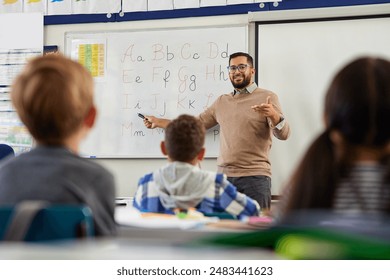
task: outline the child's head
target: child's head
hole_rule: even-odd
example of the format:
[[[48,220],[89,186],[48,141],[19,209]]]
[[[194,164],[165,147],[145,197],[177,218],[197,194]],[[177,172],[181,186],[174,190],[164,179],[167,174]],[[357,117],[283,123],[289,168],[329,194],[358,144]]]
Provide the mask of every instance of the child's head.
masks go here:
[[[325,120],[328,131],[335,131],[339,132],[345,141],[351,145],[355,145],[371,147],[378,147],[386,145],[390,140],[390,127],[387,122],[390,118],[390,62],[379,58],[363,57],[353,61],[344,67],[335,77],[328,90],[325,101]]]
[[[168,155],[169,159],[173,161],[190,162],[197,158],[199,159],[202,159],[204,151],[205,132],[205,128],[203,124],[195,117],[188,115],[180,115],[179,117],[171,121],[165,130],[165,140],[162,144],[162,149],[164,154]],[[198,158],[199,154],[201,154],[200,158]]]
[[[37,142],[46,145],[63,145],[64,141],[76,133],[82,128],[92,111],[93,111],[93,120],[95,111],[93,101],[93,80],[90,74],[83,66],[76,62],[61,55],[48,55],[42,57],[36,58],[29,62],[25,68],[15,81],[12,88],[11,98],[19,116]]]
[[[351,166],[358,162],[382,162],[387,165],[388,155],[387,149],[390,142],[390,127],[387,122],[390,117],[390,62],[380,58],[362,57],[350,62],[339,71],[334,78],[326,94],[324,112],[326,130],[318,136],[308,148],[296,170],[288,181],[290,192],[287,204],[287,211],[302,209],[329,209],[335,207],[336,191],[348,177],[351,171]],[[351,181],[351,193],[358,198],[364,193],[354,186],[357,177]],[[389,169],[384,186],[390,183]],[[390,205],[388,205],[386,211],[390,211]],[[366,205],[360,205],[363,210]]]

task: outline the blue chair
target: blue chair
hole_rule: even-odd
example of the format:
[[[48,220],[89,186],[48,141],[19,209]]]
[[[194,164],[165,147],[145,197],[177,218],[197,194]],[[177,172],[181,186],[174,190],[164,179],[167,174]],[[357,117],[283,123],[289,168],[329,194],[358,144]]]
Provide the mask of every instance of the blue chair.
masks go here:
[[[15,156],[15,154],[14,149],[10,146],[6,144],[0,144],[0,160],[6,157],[11,156]]]
[[[94,227],[92,213],[89,207],[82,205],[52,205],[38,201],[25,201],[13,206],[0,206],[0,240],[7,241],[22,241],[31,242],[56,241],[68,239],[87,238],[94,236]]]

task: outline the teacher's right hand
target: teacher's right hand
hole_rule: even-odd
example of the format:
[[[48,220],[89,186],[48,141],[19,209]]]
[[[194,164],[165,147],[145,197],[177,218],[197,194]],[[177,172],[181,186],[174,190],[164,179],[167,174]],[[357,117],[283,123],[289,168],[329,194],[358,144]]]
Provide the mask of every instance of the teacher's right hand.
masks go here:
[[[145,116],[144,123],[146,127],[150,129],[159,128],[163,128],[165,129],[170,122],[170,120],[168,119],[159,118],[152,116]]]
[[[157,118],[153,116],[145,116],[144,120],[143,121],[145,126],[150,129],[153,129],[157,127],[156,122],[157,122]]]

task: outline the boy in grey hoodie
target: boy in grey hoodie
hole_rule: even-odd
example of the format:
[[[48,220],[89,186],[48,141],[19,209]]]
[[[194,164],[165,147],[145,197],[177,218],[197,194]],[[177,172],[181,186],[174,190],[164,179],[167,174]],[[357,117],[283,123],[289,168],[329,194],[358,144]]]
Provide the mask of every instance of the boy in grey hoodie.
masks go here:
[[[224,174],[202,170],[198,167],[198,163],[203,159],[205,152],[204,144],[205,138],[205,129],[202,123],[195,117],[188,115],[182,115],[170,122],[165,131],[165,141],[161,141],[161,150],[163,154],[167,156],[169,163],[152,173],[146,175],[139,180],[138,188],[135,194],[133,206],[143,212],[174,213],[174,209],[187,210],[190,208],[194,208],[203,213],[225,212],[239,217],[244,216],[254,216],[259,214],[260,207],[257,202],[241,193],[237,192],[236,187],[229,182]]]

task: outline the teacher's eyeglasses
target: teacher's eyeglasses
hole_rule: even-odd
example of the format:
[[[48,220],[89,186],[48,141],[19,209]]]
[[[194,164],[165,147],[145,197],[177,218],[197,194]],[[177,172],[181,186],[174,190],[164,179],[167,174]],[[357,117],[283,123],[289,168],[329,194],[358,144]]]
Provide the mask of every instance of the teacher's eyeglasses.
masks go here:
[[[241,64],[237,66],[234,65],[230,66],[227,67],[227,68],[230,74],[231,73],[235,73],[237,69],[238,70],[240,71],[238,72],[245,72],[245,71],[249,65],[247,64]]]

